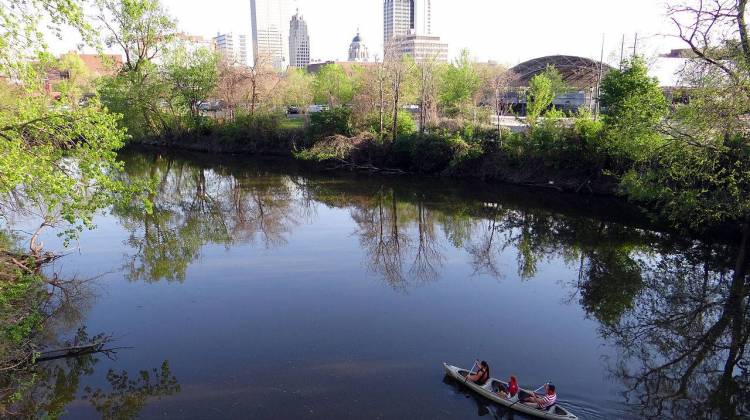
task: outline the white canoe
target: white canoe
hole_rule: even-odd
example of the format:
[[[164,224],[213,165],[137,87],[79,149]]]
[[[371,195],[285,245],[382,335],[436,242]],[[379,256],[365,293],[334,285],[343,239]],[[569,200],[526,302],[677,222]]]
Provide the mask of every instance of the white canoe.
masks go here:
[[[541,418],[557,420],[578,420],[576,416],[557,404],[546,410],[542,410],[532,406],[524,404],[518,400],[519,397],[525,398],[533,392],[521,388],[517,396],[510,399],[502,397],[497,393],[499,389],[500,384],[507,387],[508,383],[491,377],[482,387],[470,381],[465,381],[465,375],[469,372],[465,369],[463,369],[444,363],[444,368],[447,374],[462,383],[470,389],[482,396],[496,403],[522,413]]]

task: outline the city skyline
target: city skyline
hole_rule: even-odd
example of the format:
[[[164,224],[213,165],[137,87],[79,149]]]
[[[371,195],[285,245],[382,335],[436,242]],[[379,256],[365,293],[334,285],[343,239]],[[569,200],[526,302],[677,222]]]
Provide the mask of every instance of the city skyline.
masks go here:
[[[605,38],[605,61],[616,64],[619,58],[622,40],[625,35],[625,48],[631,51],[634,35],[638,33],[639,53],[650,57],[683,46],[674,36],[676,31],[672,24],[665,16],[664,6],[660,1],[646,0],[635,0],[625,3],[612,0],[578,0],[575,7],[552,0],[521,1],[491,0],[468,0],[470,7],[445,0],[432,0],[432,33],[437,34],[450,45],[449,58],[455,58],[462,48],[468,48],[478,61],[492,60],[507,65],[514,65],[531,58],[556,54],[575,55],[599,59],[603,34]],[[345,60],[352,35],[359,29],[373,55],[379,55],[383,48],[383,0],[361,0],[354,8],[348,0],[290,0],[291,6],[299,8],[310,28],[311,57],[320,60]],[[251,23],[248,0],[214,0],[215,8],[201,8],[192,3],[179,0],[162,0],[168,12],[178,20],[181,32],[212,38],[218,31],[251,34]],[[70,30],[63,32],[62,41],[50,36],[49,42],[53,52],[61,53],[74,49],[81,40]]]

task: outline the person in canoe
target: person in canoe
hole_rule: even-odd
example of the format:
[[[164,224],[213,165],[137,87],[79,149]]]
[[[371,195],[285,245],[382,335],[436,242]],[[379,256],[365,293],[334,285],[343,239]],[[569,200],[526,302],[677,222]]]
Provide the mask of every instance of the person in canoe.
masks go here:
[[[508,399],[512,398],[516,396],[519,390],[518,383],[516,376],[511,375],[507,387],[501,383],[499,386],[498,395],[504,398]]]
[[[557,396],[555,385],[547,383],[544,388],[546,393],[543,396],[538,394],[535,392],[529,397],[523,400],[524,404],[535,407],[541,410],[546,410],[551,407],[556,403]]]
[[[475,363],[475,365],[479,365],[479,368],[475,374],[468,375],[467,379],[479,385],[484,385],[490,377],[490,372],[488,362],[484,361],[479,362],[478,359]]]

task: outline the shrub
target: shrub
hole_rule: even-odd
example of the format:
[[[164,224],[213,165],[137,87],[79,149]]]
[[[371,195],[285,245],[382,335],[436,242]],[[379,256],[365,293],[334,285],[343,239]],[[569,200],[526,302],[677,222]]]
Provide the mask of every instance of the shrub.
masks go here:
[[[397,127],[397,137],[402,137],[414,134],[418,130],[412,115],[406,112],[401,112],[398,114]],[[378,114],[371,114],[368,118],[367,123],[367,127],[371,133],[377,135],[380,130],[380,118]],[[386,115],[384,118],[384,130],[383,137],[388,139],[391,135],[393,120],[392,115]]]
[[[310,114],[310,122],[309,129],[310,135],[314,138],[319,138],[336,135],[350,136],[352,129],[351,117],[353,112],[348,108],[342,107],[337,107]]]

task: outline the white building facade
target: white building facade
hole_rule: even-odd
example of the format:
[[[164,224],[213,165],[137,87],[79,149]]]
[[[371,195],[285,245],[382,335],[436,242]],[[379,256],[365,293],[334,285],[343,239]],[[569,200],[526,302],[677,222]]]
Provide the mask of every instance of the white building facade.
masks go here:
[[[308,28],[307,24],[303,17],[297,11],[297,14],[293,16],[290,22],[289,39],[289,66],[297,68],[304,68],[310,64],[310,42]]]
[[[265,62],[271,65],[277,70],[282,71],[288,64],[286,43],[289,38],[289,25],[292,14],[290,0],[250,0],[251,12],[251,20],[253,44],[253,51],[255,64]]]
[[[236,34],[231,32],[223,34],[219,33],[213,40],[215,50],[232,63],[232,64],[242,66],[247,66],[249,62],[248,59],[248,39],[247,35],[241,34]]]

